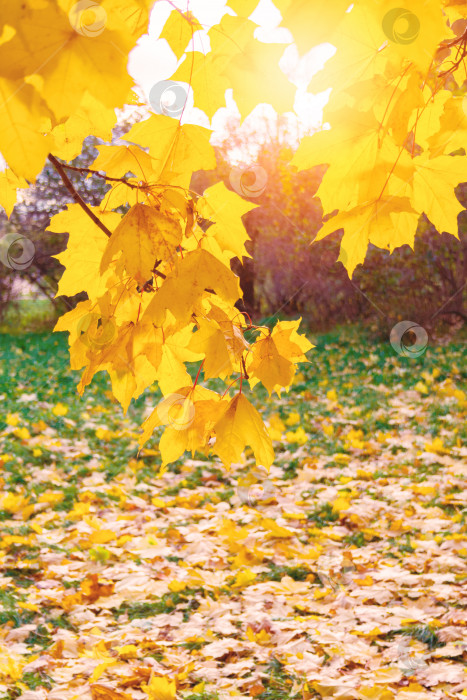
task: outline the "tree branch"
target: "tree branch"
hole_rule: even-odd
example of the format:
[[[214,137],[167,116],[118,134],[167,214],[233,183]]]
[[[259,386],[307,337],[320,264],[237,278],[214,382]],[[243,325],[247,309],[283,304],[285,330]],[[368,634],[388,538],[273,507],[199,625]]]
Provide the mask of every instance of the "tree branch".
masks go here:
[[[126,185],[131,188],[140,189],[138,185],[130,182],[124,178],[116,178],[105,175],[98,171],[90,168],[73,166],[66,164],[61,164],[62,167],[66,169],[76,171],[82,173],[88,173],[99,177],[107,181],[118,182],[122,183]]]
[[[51,154],[49,154],[48,159],[51,163],[61,178],[66,188],[75,202],[81,206],[81,207],[97,226],[104,232],[106,236],[110,238],[112,234],[111,232],[90,209],[75,189],[72,183],[65,172],[61,163]]]

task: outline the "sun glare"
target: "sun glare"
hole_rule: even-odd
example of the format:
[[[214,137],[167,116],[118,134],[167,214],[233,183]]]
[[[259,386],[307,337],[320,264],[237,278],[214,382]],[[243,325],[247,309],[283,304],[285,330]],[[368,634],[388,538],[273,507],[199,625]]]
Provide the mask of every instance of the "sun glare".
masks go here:
[[[307,89],[313,75],[319,71],[336,49],[329,44],[322,44],[313,48],[301,57],[288,29],[279,26],[282,18],[279,11],[270,0],[261,0],[250,18],[259,25],[254,35],[263,43],[288,43],[277,66],[271,66],[271,71],[282,71],[296,88],[294,111],[284,116],[293,126],[292,132],[298,138],[322,127],[322,110],[328,99],[330,90],[314,95]],[[188,0],[175,0],[175,3],[157,2],[152,12],[148,35],[143,36],[130,56],[129,71],[139,87],[141,95],[149,102],[149,94],[153,85],[172,76],[177,68],[177,60],[166,41],[158,38],[174,4],[185,11]],[[227,125],[240,116],[229,90],[226,93],[226,107],[218,110],[211,123],[202,111],[193,107],[193,99],[190,91],[182,120],[214,129],[213,142],[219,142],[225,138]],[[222,0],[190,0],[189,8],[207,31],[195,32],[194,44],[195,50],[206,51],[209,47],[208,30],[227,12],[233,13]],[[271,113],[275,113],[270,105],[259,105],[245,121],[245,130],[257,132],[261,141],[267,135],[263,124],[270,121]]]

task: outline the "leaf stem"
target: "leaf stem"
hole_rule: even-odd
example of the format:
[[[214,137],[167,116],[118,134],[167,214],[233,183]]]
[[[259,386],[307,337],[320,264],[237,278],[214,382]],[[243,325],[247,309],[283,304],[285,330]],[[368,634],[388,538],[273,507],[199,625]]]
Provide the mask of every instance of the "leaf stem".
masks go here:
[[[224,392],[221,397],[222,400],[226,394],[231,387],[237,382],[240,377],[241,376],[238,376],[230,383]]]
[[[202,369],[204,365],[205,359],[202,360],[204,361],[202,361],[197,374],[195,380],[192,391],[193,391],[196,386]]]

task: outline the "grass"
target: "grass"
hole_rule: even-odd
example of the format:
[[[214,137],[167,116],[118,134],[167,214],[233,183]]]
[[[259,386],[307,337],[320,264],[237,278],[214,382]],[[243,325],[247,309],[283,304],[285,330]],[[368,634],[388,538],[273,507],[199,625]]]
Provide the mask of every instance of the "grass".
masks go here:
[[[33,298],[24,298],[17,300],[9,305],[0,324],[0,333],[5,333],[19,335],[29,332],[42,332],[51,331],[57,319],[57,310],[51,300],[44,298],[35,299]]]
[[[412,360],[396,356],[390,344],[353,328],[310,337],[316,346],[289,393],[271,401],[260,387],[250,395],[267,421],[274,417],[284,424],[283,436],[275,442],[274,485],[281,497],[263,508],[238,504],[238,479],[251,468],[252,454],[246,450],[246,462],[228,473],[216,460],[197,453],[195,465],[182,458],[161,474],[157,434],[138,456],[138,437],[144,412],[159,401],[159,391],[148,391],[131,405],[125,417],[112,395],[108,375],[100,372],[81,397],[76,392],[80,374],[70,371],[66,333],[0,334],[0,468],[1,572],[8,582],[0,586],[0,626],[5,632],[34,624],[22,637],[26,661],[36,654],[57,652],[56,636],[61,629],[86,640],[88,650],[94,643],[87,620],[89,614],[111,649],[122,629],[145,630],[157,616],[172,616],[195,627],[218,606],[248,605],[248,586],[284,587],[278,625],[283,617],[298,615],[317,624],[329,614],[319,605],[327,590],[317,572],[316,558],[303,559],[303,550],[347,549],[371,565],[374,559],[410,570],[411,557],[420,557],[419,540],[442,537],[449,546],[465,535],[466,513],[458,501],[463,488],[453,474],[445,475],[445,455],[457,455],[467,436],[462,389],[466,383],[466,344],[459,338],[445,347],[430,345],[423,356]],[[193,578],[185,588],[121,599],[98,614],[99,587],[118,583],[120,566],[142,572],[149,582]],[[260,700],[273,700],[304,695],[295,691],[299,676],[271,643],[268,661],[254,659],[263,674],[253,693]],[[203,648],[226,637],[213,631],[180,639],[172,628],[166,648],[143,649],[126,675],[133,678],[140,656],[151,655],[169,671],[170,653],[187,653],[201,674],[204,666]],[[397,645],[400,635],[410,636],[431,650],[443,648],[436,626],[401,625],[400,619],[392,630],[380,635],[380,643]],[[0,682],[9,684],[8,700],[18,697],[21,683],[31,689],[54,687],[53,677],[39,670]],[[213,700],[219,697],[215,683],[196,693],[199,680],[187,674],[180,682],[183,700]],[[60,598],[47,597],[49,589],[39,587],[48,560],[71,568],[59,576]],[[131,535],[107,541],[89,537],[106,529],[106,521],[125,521]],[[217,542],[215,548],[188,565],[185,550],[199,543]],[[314,634],[312,652],[331,665],[333,651]],[[424,514],[446,520],[434,533],[424,533],[418,519]],[[271,520],[281,518],[292,536],[271,535]],[[357,510],[348,517],[335,506],[336,498],[347,499]],[[411,605],[410,586],[394,593],[394,603]],[[392,518],[376,515],[365,523],[364,508],[386,508]],[[243,645],[246,626],[240,612],[232,625]],[[235,663],[248,652],[242,651],[219,663]],[[189,536],[199,523],[204,524],[198,539]],[[112,665],[99,683],[112,682]],[[404,509],[392,495],[402,489]],[[73,661],[54,657],[57,668]],[[417,518],[410,523],[412,503],[417,507]],[[253,570],[251,581],[237,576]],[[256,533],[246,546],[247,530]],[[99,572],[97,583],[88,572]],[[399,519],[399,528],[386,532]],[[229,577],[217,580],[225,569]],[[205,568],[212,579],[203,580]],[[311,643],[307,632],[302,643]]]

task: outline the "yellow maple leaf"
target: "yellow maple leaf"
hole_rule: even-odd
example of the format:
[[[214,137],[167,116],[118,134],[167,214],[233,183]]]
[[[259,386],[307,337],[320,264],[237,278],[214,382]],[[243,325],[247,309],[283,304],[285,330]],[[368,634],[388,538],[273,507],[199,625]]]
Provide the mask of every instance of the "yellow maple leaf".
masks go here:
[[[91,690],[92,700],[130,700],[130,696],[127,694],[118,692],[107,686],[94,683],[91,686]]]
[[[216,161],[214,149],[209,142],[211,131],[201,126],[189,124],[180,125],[179,121],[168,116],[158,114],[151,117],[134,125],[124,137],[127,141],[148,147],[150,156],[159,162],[159,167],[154,167],[154,179],[159,183],[178,185],[189,188],[192,172],[202,169],[210,170],[216,167]]]
[[[8,413],[6,417],[6,424],[13,427],[19,426],[18,425],[20,421],[20,417],[18,413]]]
[[[47,107],[39,94],[32,85],[27,85],[21,80],[8,80],[0,75],[0,150],[14,175],[4,176],[3,185],[6,206],[11,212],[12,204],[12,188],[23,183],[23,178],[33,181],[42,169],[53,143],[52,137],[42,133],[48,113]],[[0,44],[0,56],[3,48]]]
[[[429,390],[427,386],[422,381],[418,381],[414,388],[414,389],[420,393],[423,394],[428,394],[429,392]]]
[[[456,186],[464,181],[467,164],[467,156],[454,156],[442,155],[435,158],[429,158],[424,154],[413,160],[415,171],[413,179],[409,180],[405,194],[409,195],[413,208],[417,211],[426,215],[439,232],[447,232],[458,237],[457,216],[463,209],[454,192]]]
[[[233,87],[234,96],[241,114],[245,116],[260,102],[270,103],[279,113],[292,109],[295,90],[278,68],[278,64],[284,50],[284,44],[263,44],[254,38],[255,23],[243,17],[224,15],[220,23],[207,32],[210,39],[211,49],[206,55],[198,51],[190,52],[172,77],[176,80],[190,83],[193,89],[195,98],[195,106],[200,108],[211,118],[218,108],[225,106],[225,90]],[[230,38],[235,35],[235,42]]]
[[[129,274],[142,284],[152,277],[152,272],[156,259],[169,260],[176,257],[176,249],[182,238],[182,232],[179,222],[175,219],[161,213],[154,208],[143,204],[135,204],[117,226],[108,242],[101,261],[100,271],[105,272],[114,258],[119,252],[123,253],[124,265]]]
[[[116,651],[117,651],[120,658],[129,659],[136,659],[138,656],[138,647],[133,644],[129,644],[121,646],[115,647]]]
[[[449,454],[449,450],[445,448],[442,438],[436,436],[432,441],[425,444],[425,450],[432,453],[439,454]]]
[[[177,328],[184,326],[189,322],[194,309],[202,297],[212,290],[227,302],[234,304],[241,296],[238,278],[235,274],[212,255],[204,250],[198,249],[185,255],[177,264],[173,273],[164,281],[145,311],[145,317],[153,320],[157,324],[163,323],[168,309],[177,320]]]
[[[175,681],[171,680],[164,676],[158,676],[152,675],[149,684],[142,683],[141,688],[147,695],[150,700],[175,700],[176,694],[176,685]]]
[[[133,145],[128,146],[122,145],[101,145],[97,147],[99,154],[90,167],[95,170],[106,172],[107,176],[112,177],[121,178],[131,171],[138,180],[149,182],[153,174],[153,168],[156,164],[149,154],[140,147]]]
[[[272,635],[268,633],[265,629],[261,629],[257,634],[249,625],[246,631],[246,635],[249,641],[256,643],[260,645],[268,645],[271,641]]]
[[[14,682],[19,680],[22,676],[23,672],[22,670],[24,663],[22,663],[20,657],[11,655],[7,648],[2,646],[0,649],[1,653],[0,662],[0,676],[2,679],[10,679]]]
[[[300,423],[301,418],[300,414],[296,411],[292,411],[288,416],[285,422],[285,425],[289,426],[293,426],[298,424],[299,423]]]
[[[27,188],[27,181],[23,178],[19,177],[11,170],[6,170],[0,171],[0,204],[4,209],[8,217],[10,216],[16,203],[18,188]]]
[[[78,107],[85,92],[89,91],[102,103],[110,107],[122,106],[132,83],[126,68],[127,56],[139,37],[132,33],[122,17],[101,7],[93,19],[87,17],[77,2],[72,6],[68,0],[60,0],[55,3],[6,3],[5,21],[13,26],[21,26],[21,32],[17,32],[7,41],[0,45],[0,63],[3,75],[16,81],[34,74],[43,80],[45,85],[44,97],[48,107],[59,121],[68,117]]]
[[[279,396],[282,388],[289,387],[292,382],[295,371],[295,366],[290,360],[280,354],[272,336],[267,336],[266,338],[258,340],[253,345],[248,360],[247,369],[250,379],[250,385],[253,386],[260,380],[270,395],[275,390]]]
[[[54,155],[66,161],[71,161],[81,153],[84,139],[91,133],[95,136],[109,142],[112,137],[112,132],[116,119],[115,110],[102,104],[97,98],[89,92],[85,92],[78,107],[65,122],[56,125],[51,131],[54,141],[53,151]]]
[[[272,441],[281,441],[282,437],[285,430],[285,426],[277,414],[274,414],[269,417],[268,424],[268,433]]]
[[[283,17],[283,23],[292,33],[296,44],[301,54],[305,53],[315,46],[326,42],[330,42],[334,32],[342,19],[344,19],[348,4],[347,0],[336,0],[323,11],[322,7],[306,0],[277,0],[276,5],[279,9]]]
[[[273,463],[274,455],[271,441],[264,424],[258,412],[246,398],[240,392],[231,401],[220,420],[216,423],[213,429],[216,436],[216,441],[213,450],[221,459],[225,465],[240,461],[242,452],[246,445],[250,445],[253,451],[258,464],[268,467]]]
[[[163,29],[158,38],[166,40],[178,59],[180,59],[187,48],[189,42],[192,38],[194,32],[203,28],[196,19],[191,12],[179,12],[179,10],[173,10],[166,21]]]
[[[234,370],[239,371],[242,354],[248,346],[239,328],[227,320],[221,325],[218,321],[200,318],[197,322],[198,329],[190,341],[189,348],[196,352],[203,354],[205,359],[203,369],[205,378],[219,377],[224,378],[230,375]]]
[[[309,440],[309,437],[301,426],[295,431],[288,431],[286,434],[286,439],[290,442],[302,445],[306,444]]]
[[[241,217],[257,205],[245,201],[240,195],[227,189],[222,181],[206,189],[203,194],[203,198],[198,202],[198,211],[203,218],[214,221],[214,224],[207,229],[207,236],[215,238],[222,250],[231,253],[231,257],[236,256],[240,259],[244,257],[251,257],[245,247],[245,243],[249,238]]]
[[[295,535],[294,531],[290,530],[279,525],[273,519],[269,518],[262,518],[260,522],[261,526],[267,531],[275,537],[280,538],[289,538]]]
[[[235,581],[232,585],[232,587],[241,587],[249,584],[256,579],[256,575],[249,569],[241,571],[236,575]]]
[[[100,529],[91,533],[88,538],[89,543],[94,544],[105,544],[111,541],[116,539],[116,535],[112,530],[104,529]]]
[[[52,412],[55,416],[60,417],[61,417],[65,416],[68,412],[68,407],[59,401],[54,407],[52,410]]]
[[[167,426],[161,438],[159,446],[161,454],[163,466],[176,460],[187,450],[195,451],[204,447],[206,440],[219,416],[227,405],[226,401],[222,407],[218,395],[207,389],[198,385],[179,388],[175,393],[171,393],[162,400],[142,425],[143,432],[139,440],[140,447],[149,439],[155,428],[161,425]]]
[[[168,587],[171,592],[179,592],[185,590],[187,587],[187,582],[183,581],[174,580],[169,583]]]
[[[93,672],[89,679],[89,683],[93,683],[99,679],[107,670],[110,667],[117,664],[119,662],[115,659],[110,660],[106,660],[102,662],[95,667]]]
[[[340,514],[343,511],[347,511],[350,506],[351,505],[349,500],[345,497],[339,497],[334,501],[332,503],[333,511]]]
[[[90,218],[78,204],[69,204],[67,208],[52,217],[48,230],[53,232],[69,234],[66,250],[55,256],[66,269],[59,282],[57,295],[72,296],[85,290],[91,300],[106,291],[106,283],[109,278],[109,272],[101,276],[100,271],[101,259],[108,242],[106,235]],[[98,207],[90,207],[91,211],[111,230],[115,228],[121,219],[120,214],[113,212],[102,212]]]
[[[16,435],[19,439],[24,440],[28,440],[31,436],[29,431],[26,427],[22,427],[20,428],[16,428],[14,431],[14,435]]]

